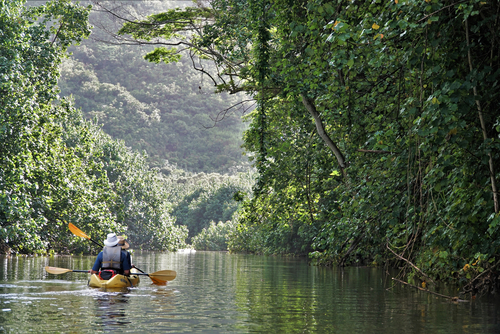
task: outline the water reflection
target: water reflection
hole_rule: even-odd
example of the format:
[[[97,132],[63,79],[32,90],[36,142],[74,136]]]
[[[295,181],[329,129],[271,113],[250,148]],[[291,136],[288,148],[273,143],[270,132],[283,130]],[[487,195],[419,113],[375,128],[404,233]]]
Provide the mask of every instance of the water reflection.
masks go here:
[[[106,329],[112,329],[116,326],[125,326],[131,323],[130,319],[127,315],[129,298],[127,294],[129,292],[119,292],[117,293],[104,293],[98,296],[95,300],[95,316],[99,319],[98,324]]]
[[[93,263],[93,257],[15,258],[0,257],[0,333],[50,332],[73,333],[117,332],[124,333],[269,333],[442,333],[500,333],[500,306],[495,298],[484,298],[468,303],[457,303],[397,285],[393,289],[387,290],[393,283],[381,268],[347,268],[343,270],[308,266],[305,260],[245,255],[231,255],[226,253],[198,252],[194,254],[156,253],[136,252],[134,262],[147,272],[169,269],[177,270],[177,278],[166,286],[154,286],[145,276],[138,286],[120,291],[106,291],[87,287],[88,274],[82,273],[68,273],[61,275],[49,275],[42,270],[45,265],[74,269],[86,269]],[[442,290],[448,295],[456,292]]]

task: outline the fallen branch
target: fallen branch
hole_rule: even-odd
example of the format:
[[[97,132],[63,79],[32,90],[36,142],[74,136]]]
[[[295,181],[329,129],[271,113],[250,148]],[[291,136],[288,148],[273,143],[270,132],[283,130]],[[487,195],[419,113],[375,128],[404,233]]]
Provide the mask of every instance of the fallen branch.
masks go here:
[[[433,291],[428,290],[415,285],[411,284],[395,278],[392,278],[392,280],[396,281],[405,285],[407,285],[414,288],[419,290],[425,292],[444,298],[449,299],[455,302],[470,302],[467,300],[460,299],[457,297],[453,297],[437,293]]]
[[[427,275],[415,265],[410,261],[404,258],[398,254],[393,251],[388,245],[388,242],[386,245],[387,249],[389,249],[395,256],[411,265],[411,266],[419,272],[425,277],[430,280],[434,285],[436,283]]]

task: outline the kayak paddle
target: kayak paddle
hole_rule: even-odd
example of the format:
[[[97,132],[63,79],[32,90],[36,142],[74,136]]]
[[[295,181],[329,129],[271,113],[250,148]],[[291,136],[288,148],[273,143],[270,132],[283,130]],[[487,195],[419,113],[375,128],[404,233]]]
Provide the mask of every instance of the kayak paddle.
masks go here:
[[[97,242],[92,239],[85,233],[75,226],[74,224],[70,223],[69,222],[68,226],[71,232],[77,236],[85,238],[91,241],[102,248],[103,247],[104,247],[103,245]],[[144,271],[134,266],[132,267],[138,270],[142,273],[144,273]]]
[[[144,275],[150,277],[154,284],[165,285],[169,281],[173,281],[176,277],[176,272],[172,270],[161,270],[150,274],[146,273],[132,273],[132,275]],[[63,268],[54,267],[46,266],[45,269],[48,273],[57,275],[62,274],[69,272],[82,272],[89,273],[89,270],[75,270]]]
[[[45,269],[48,273],[57,275],[69,272],[83,272],[88,273],[91,271],[87,270],[76,270],[61,268],[46,266]]]
[[[175,279],[176,277],[176,272],[172,270],[161,270],[156,272],[148,274],[149,273],[133,273],[133,275],[144,275],[148,276],[152,280],[154,284],[161,285],[166,285],[167,281],[171,281]]]
[[[74,224],[70,223],[69,222],[68,226],[71,232],[77,236],[79,236],[87,239],[91,241],[102,248],[103,247],[104,247],[103,245],[97,242],[92,239],[86,234],[75,226]]]

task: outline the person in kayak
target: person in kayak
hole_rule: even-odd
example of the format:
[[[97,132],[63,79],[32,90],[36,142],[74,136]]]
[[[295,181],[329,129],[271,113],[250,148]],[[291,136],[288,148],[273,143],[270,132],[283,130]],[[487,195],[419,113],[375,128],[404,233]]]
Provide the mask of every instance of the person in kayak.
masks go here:
[[[109,233],[106,240],[104,242],[105,247],[103,249],[98,255],[91,271],[92,274],[97,274],[100,270],[107,273],[112,271],[115,273],[121,274],[126,276],[130,275],[130,270],[132,266],[129,252],[121,248],[124,247],[128,247],[128,243],[122,238],[117,237],[115,233]],[[105,278],[101,276],[105,280],[110,278]]]

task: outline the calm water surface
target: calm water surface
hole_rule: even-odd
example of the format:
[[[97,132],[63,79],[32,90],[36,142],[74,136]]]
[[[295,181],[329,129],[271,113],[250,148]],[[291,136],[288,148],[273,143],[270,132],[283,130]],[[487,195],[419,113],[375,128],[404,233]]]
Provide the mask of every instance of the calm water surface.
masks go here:
[[[95,257],[84,256],[62,257],[0,257],[0,333],[166,333],[411,333],[500,333],[500,304],[492,297],[478,299],[470,303],[456,303],[408,288],[397,286],[391,290],[392,280],[381,268],[354,268],[338,269],[310,267],[305,260],[245,255],[232,255],[220,252],[172,253],[158,253],[136,252],[132,258],[135,265],[147,272],[169,269],[177,271],[177,278],[166,286],[154,286],[147,277],[141,278],[141,283],[136,287],[122,291],[104,291],[87,287],[88,273],[68,273],[56,276],[47,274],[43,268],[47,265],[72,269],[90,269]],[[449,288],[445,293],[454,294]]]

